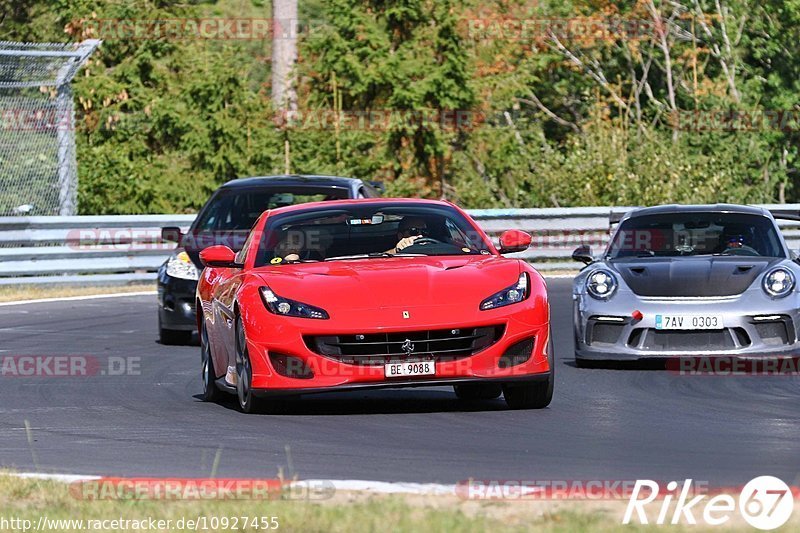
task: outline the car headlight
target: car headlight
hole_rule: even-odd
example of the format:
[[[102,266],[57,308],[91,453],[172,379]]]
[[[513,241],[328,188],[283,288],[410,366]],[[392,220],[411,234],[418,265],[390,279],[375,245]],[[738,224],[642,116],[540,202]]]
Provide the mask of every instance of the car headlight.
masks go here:
[[[774,298],[781,298],[787,296],[793,289],[795,285],[795,278],[791,271],[782,267],[778,267],[767,273],[764,277],[762,286],[764,291],[770,296]]]
[[[586,279],[586,288],[589,295],[596,299],[603,300],[609,299],[616,291],[618,284],[615,276],[610,271],[601,269],[589,274]]]
[[[323,309],[310,305],[285,298],[279,296],[268,287],[261,287],[260,291],[262,299],[267,309],[274,314],[279,315],[303,318],[320,319],[329,319],[328,313]]]
[[[484,300],[480,305],[480,310],[488,310],[513,304],[525,300],[530,294],[530,280],[528,274],[524,272],[519,275],[518,281],[514,284],[496,293]]]
[[[199,280],[199,272],[189,256],[184,250],[173,254],[169,259],[167,263],[166,274],[171,277],[190,280]]]

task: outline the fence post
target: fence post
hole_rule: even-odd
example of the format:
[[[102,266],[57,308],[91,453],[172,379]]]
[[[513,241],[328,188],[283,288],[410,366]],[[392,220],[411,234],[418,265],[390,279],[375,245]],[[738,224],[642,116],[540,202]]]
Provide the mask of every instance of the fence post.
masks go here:
[[[77,208],[77,166],[75,150],[74,106],[70,83],[79,69],[102,42],[94,39],[74,44],[0,42],[0,159],[4,160],[4,179],[0,184],[0,215],[75,215]],[[55,98],[51,97],[48,88],[55,88]]]

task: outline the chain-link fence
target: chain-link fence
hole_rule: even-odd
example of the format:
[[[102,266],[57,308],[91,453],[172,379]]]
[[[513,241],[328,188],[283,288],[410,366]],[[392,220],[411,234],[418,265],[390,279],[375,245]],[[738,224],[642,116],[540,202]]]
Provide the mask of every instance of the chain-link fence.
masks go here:
[[[101,42],[97,40],[88,40],[81,43],[53,44],[0,42],[0,216],[49,215],[72,215],[76,213],[77,175],[73,98],[70,83],[78,70]]]

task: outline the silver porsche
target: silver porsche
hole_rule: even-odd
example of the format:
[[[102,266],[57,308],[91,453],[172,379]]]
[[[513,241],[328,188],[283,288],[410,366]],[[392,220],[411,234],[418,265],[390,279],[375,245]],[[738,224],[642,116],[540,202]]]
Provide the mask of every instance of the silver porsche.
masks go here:
[[[575,350],[576,364],[590,367],[593,362],[635,360],[659,357],[684,357],[734,356],[746,358],[789,356],[799,356],[800,292],[797,282],[800,272],[797,256],[789,250],[773,215],[761,207],[719,204],[715,205],[672,205],[635,209],[622,216],[606,250],[595,258],[588,247],[582,246],[573,252],[573,259],[586,263],[573,285]],[[793,215],[775,213],[775,217],[799,219]]]

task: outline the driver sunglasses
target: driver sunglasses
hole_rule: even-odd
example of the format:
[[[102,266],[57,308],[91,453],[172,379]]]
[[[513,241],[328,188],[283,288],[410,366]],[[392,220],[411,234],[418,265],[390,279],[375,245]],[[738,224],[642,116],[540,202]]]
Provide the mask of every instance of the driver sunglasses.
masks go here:
[[[410,227],[405,230],[405,233],[409,236],[427,236],[428,232],[427,228],[423,227],[422,228],[416,227]]]

